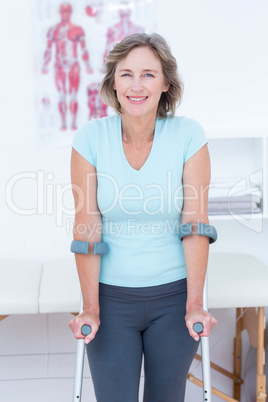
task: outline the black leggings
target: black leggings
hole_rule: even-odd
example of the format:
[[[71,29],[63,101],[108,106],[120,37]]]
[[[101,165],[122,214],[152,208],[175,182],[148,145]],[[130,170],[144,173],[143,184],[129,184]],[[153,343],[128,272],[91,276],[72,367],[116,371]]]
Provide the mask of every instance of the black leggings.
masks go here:
[[[192,339],[185,324],[186,304],[186,278],[178,281],[158,286],[142,288],[131,288],[108,285],[100,283],[100,327],[95,337],[86,347],[97,402],[138,402],[142,357],[144,353],[144,393],[143,402],[183,402],[188,371],[198,347],[199,343]]]

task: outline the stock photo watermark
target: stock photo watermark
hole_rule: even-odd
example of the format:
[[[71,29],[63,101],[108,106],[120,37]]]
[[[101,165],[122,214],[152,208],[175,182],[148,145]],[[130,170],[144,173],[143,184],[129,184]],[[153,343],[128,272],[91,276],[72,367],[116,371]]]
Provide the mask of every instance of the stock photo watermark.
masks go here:
[[[102,224],[98,224],[100,228],[95,227],[96,223],[92,223],[90,228],[87,223],[75,228],[79,233],[89,235],[93,230],[111,234],[116,237],[123,233],[129,233],[133,231],[143,234],[157,234],[177,231],[174,226],[182,212],[184,216],[206,215],[206,208],[209,190],[213,188],[213,183],[208,187],[201,186],[197,188],[191,185],[183,185],[178,177],[174,178],[171,171],[166,171],[167,175],[164,188],[157,183],[152,183],[142,186],[132,183],[122,186],[116,181],[112,175],[101,173],[97,174],[98,191],[100,211],[95,209],[89,195],[92,187],[92,179],[96,180],[96,174],[88,174],[82,187],[73,183],[62,184],[55,182],[55,174],[41,170],[33,172],[29,171],[16,173],[7,181],[5,194],[7,207],[14,213],[21,216],[48,215],[55,217],[55,226],[60,227],[66,226],[67,234],[74,230],[74,216],[80,212],[84,213],[89,217],[99,216],[99,211],[104,218]],[[227,191],[224,216],[228,215],[245,227],[256,232],[261,232],[263,227],[262,211],[259,204],[258,215],[250,210],[245,214],[235,212],[234,201],[239,201],[239,194],[245,194],[251,182],[257,175],[262,177],[262,171],[257,171],[233,184]],[[34,197],[27,201],[30,207],[20,206],[20,196],[14,194],[26,186],[31,186]],[[262,199],[260,195],[261,186],[252,188],[250,194],[256,202]],[[183,205],[186,200],[191,201],[187,204],[193,206],[192,210],[183,210]],[[117,221],[117,216],[123,217],[123,222]]]

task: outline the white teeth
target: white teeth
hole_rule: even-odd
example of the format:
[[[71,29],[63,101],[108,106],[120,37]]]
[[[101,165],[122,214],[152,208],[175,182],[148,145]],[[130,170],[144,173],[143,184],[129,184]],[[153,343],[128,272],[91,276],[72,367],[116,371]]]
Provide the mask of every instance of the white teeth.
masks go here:
[[[140,101],[146,99],[147,97],[140,98],[136,98],[128,97],[130,100],[135,101]]]

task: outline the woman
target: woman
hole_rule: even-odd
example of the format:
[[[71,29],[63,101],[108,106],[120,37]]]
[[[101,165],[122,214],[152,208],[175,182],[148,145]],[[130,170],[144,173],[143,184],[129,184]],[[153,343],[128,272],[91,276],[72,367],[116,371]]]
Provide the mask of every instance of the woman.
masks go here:
[[[197,222],[208,223],[207,206],[210,177],[210,161],[205,134],[199,123],[185,116],[179,117],[173,115],[182,95],[182,84],[178,76],[176,61],[164,39],[160,35],[134,34],[117,43],[106,58],[106,74],[99,89],[102,100],[116,110],[115,115],[88,122],[79,128],[74,137],[71,161],[71,175],[76,212],[74,230],[74,240],[89,241],[89,251],[87,255],[76,254],[76,261],[83,297],[83,312],[68,323],[77,340],[85,338],[86,346],[97,402],[137,402],[142,360],[144,354],[144,402],[184,402],[187,374],[199,344],[199,335],[192,329],[195,322],[202,322],[204,327],[202,336],[208,336],[216,321],[211,315],[203,310],[202,295],[208,257],[209,239],[194,233],[180,241],[178,237],[178,229],[181,224],[192,222],[194,228]],[[101,257],[92,253],[93,243],[102,241],[109,244],[109,253]],[[85,337],[80,333],[83,324],[91,325],[92,333]]]

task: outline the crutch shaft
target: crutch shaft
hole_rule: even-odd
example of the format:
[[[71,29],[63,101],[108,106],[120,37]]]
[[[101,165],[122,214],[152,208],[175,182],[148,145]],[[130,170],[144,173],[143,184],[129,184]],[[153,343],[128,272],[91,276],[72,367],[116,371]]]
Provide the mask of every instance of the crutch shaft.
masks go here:
[[[85,344],[83,339],[77,341],[76,358],[76,365],[75,370],[76,376],[75,374],[74,389],[73,402],[77,401],[80,402],[81,400],[82,383],[83,375],[84,360]]]
[[[76,361],[75,371],[74,386],[73,398],[73,402],[81,402],[82,385],[83,375],[84,362],[85,346],[84,339],[79,339],[81,340],[77,340]],[[81,294],[80,304],[80,308],[79,313],[81,313],[83,309],[83,299]]]
[[[201,337],[201,344],[202,362],[202,366],[203,388],[203,398],[204,402],[211,402],[211,388],[210,367],[210,360],[209,341],[209,337]],[[205,284],[204,282],[203,299],[203,306],[204,310],[208,311],[208,300],[207,296],[208,294],[207,273],[206,272]]]

